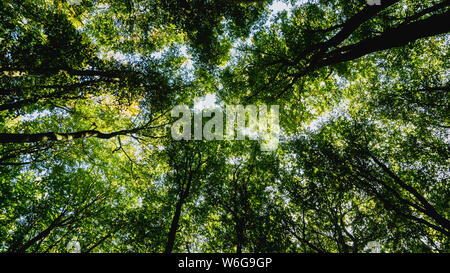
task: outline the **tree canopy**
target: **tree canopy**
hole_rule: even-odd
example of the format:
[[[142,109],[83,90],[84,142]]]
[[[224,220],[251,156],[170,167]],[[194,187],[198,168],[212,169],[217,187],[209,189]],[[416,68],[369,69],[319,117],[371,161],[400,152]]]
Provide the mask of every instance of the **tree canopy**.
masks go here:
[[[450,224],[449,144],[450,38],[450,0],[381,0],[381,5],[369,5],[366,0],[82,0],[5,0],[0,2],[0,252],[71,252],[74,245],[80,252],[244,252],[353,253],[377,251],[386,252],[449,252]],[[217,105],[279,105],[280,144],[274,151],[262,151],[257,140],[173,140],[170,129],[175,119],[170,112],[176,105],[187,105],[197,111]],[[199,103],[206,98],[216,101],[205,106]]]

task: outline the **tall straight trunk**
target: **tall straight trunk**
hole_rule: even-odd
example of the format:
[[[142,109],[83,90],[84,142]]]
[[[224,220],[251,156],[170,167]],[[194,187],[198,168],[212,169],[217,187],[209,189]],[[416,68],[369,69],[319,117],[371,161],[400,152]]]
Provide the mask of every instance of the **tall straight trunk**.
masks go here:
[[[168,235],[168,239],[166,247],[164,252],[166,253],[170,253],[172,252],[176,236],[177,230],[179,226],[179,221],[182,209],[183,203],[184,205],[185,200],[189,194],[192,181],[192,177],[193,175],[192,170],[189,174],[187,184],[185,190],[181,189],[180,197],[177,203],[171,225]]]
[[[174,244],[177,231],[179,225],[179,221],[184,200],[183,196],[181,196],[177,203],[176,207],[169,232],[168,235],[168,239],[166,247],[164,252],[167,253],[171,253],[173,249]]]
[[[242,222],[240,219],[237,219],[235,229],[236,227],[236,236],[237,240],[236,245],[236,253],[242,253],[242,247],[244,239],[244,230]]]

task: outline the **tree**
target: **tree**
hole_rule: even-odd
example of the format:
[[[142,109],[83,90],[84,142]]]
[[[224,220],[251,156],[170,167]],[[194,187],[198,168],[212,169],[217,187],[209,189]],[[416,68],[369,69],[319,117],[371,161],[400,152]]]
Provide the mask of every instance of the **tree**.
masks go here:
[[[448,252],[450,231],[448,167],[449,20],[450,0],[383,0],[380,5],[367,5],[367,1],[326,0],[310,1],[237,1],[83,0],[76,6],[65,0],[45,1],[7,1],[0,4],[0,252],[71,252],[73,246],[81,252],[258,252],[349,253],[370,252],[374,243],[384,252]],[[280,144],[276,151],[261,151],[259,140],[173,140],[170,128],[175,119],[169,115],[174,106],[183,104],[198,112],[210,106],[197,103],[199,98],[215,98],[218,109],[226,109],[226,105],[268,104],[280,106]],[[203,117],[202,126],[212,118]]]

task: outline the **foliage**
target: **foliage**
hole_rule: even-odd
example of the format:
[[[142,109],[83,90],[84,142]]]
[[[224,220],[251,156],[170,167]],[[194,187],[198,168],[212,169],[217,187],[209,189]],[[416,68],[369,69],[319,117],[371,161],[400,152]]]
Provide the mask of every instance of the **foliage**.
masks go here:
[[[373,244],[379,244],[381,252],[449,252],[450,210],[448,123],[450,2],[445,0],[383,0],[381,6],[368,6],[365,1],[331,0],[306,1],[196,0],[82,0],[78,6],[66,0],[0,1],[0,252],[70,252],[74,243],[83,252],[370,252]],[[171,138],[170,127],[174,120],[169,110],[182,103],[193,107],[196,98],[214,94],[218,104],[257,104],[280,105],[281,143],[275,152],[261,152],[258,142],[252,140],[176,141]],[[274,12],[282,4],[288,7],[286,11]]]

